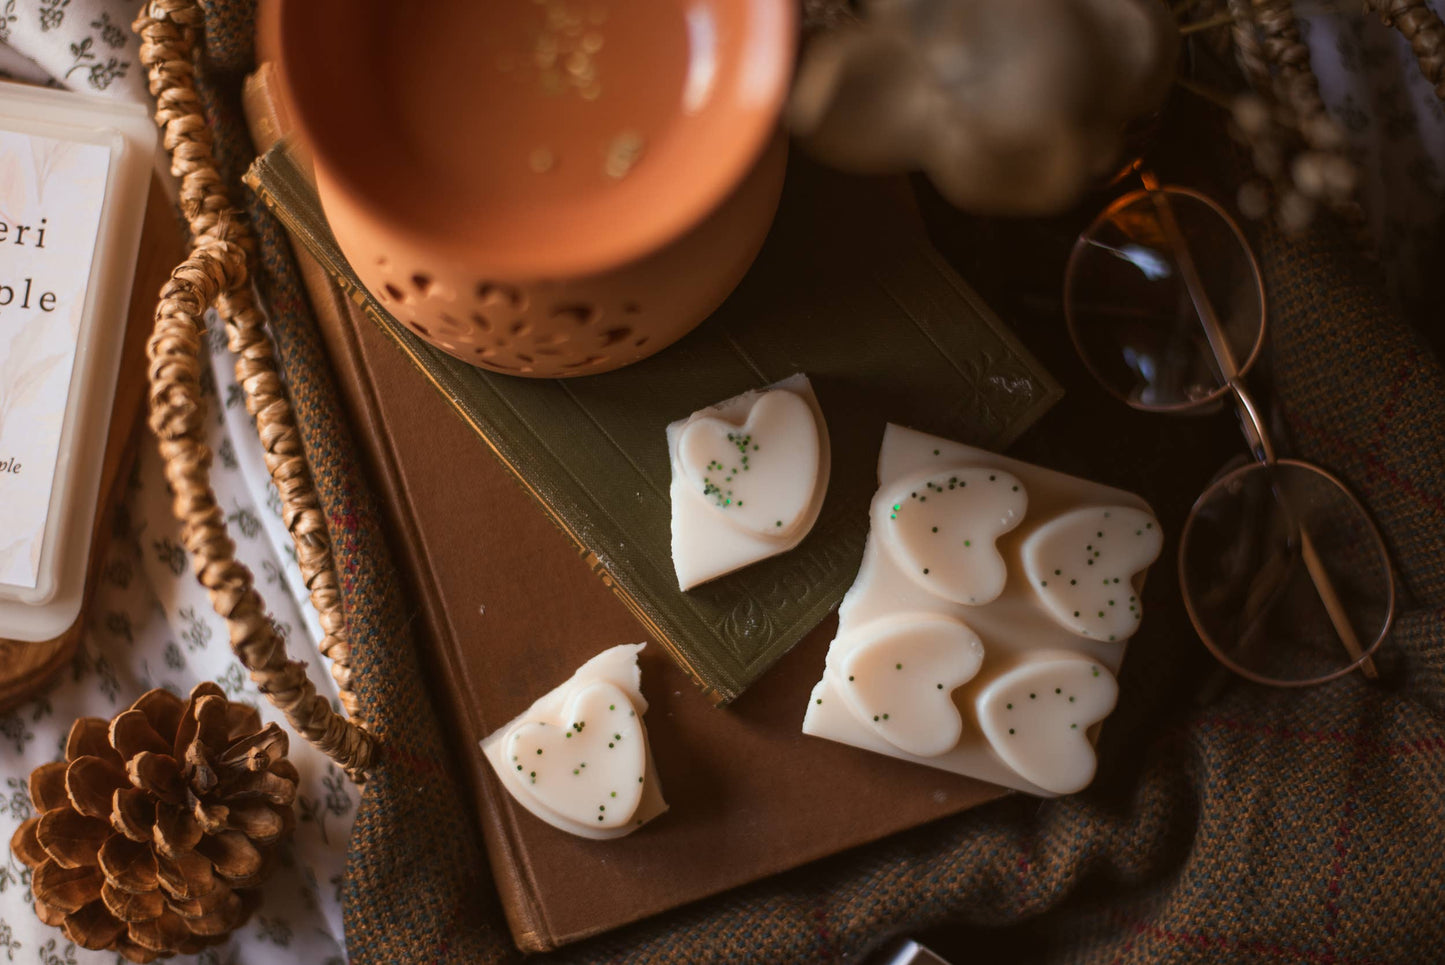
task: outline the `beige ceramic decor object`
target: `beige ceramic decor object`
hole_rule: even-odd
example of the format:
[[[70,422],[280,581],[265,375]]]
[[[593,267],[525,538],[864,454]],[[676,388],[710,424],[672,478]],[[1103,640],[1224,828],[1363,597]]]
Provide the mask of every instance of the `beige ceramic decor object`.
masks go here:
[[[792,0],[757,0],[748,4],[677,0],[613,3],[603,0],[440,0],[421,9],[369,0],[283,0],[276,14],[282,87],[314,161],[319,193],[337,239],[361,279],[394,314],[420,336],[465,361],[505,373],[563,377],[606,371],[650,355],[679,338],[711,312],[741,279],[767,232],[780,194],[786,148],[776,129],[792,66],[797,15]]]
[[[977,213],[1030,215],[1057,212],[1071,206],[1085,189],[1117,168],[1127,126],[1159,109],[1172,85],[1181,38],[1168,4],[1153,0],[865,0],[865,19],[816,38],[802,62],[789,111],[792,126],[812,151],[839,168],[869,175],[922,168],[950,203]]]

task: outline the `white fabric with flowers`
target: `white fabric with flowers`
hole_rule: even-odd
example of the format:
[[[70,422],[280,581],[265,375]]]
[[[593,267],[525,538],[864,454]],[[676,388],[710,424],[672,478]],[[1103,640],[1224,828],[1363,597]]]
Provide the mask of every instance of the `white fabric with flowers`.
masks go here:
[[[145,436],[119,512],[86,629],[75,662],[43,695],[0,718],[0,840],[8,842],[16,827],[31,814],[26,777],[35,766],[61,758],[70,723],[81,715],[110,718],[154,686],[185,696],[199,681],[215,680],[232,700],[244,701],[290,732],[283,718],[259,692],[229,648],[227,630],[189,569],[155,443]],[[357,792],[343,772],[299,737],[290,739],[290,758],[302,775],[295,806],[299,824],[274,876],[263,887],[263,903],[256,915],[227,942],[179,962],[328,965],[343,962],[340,887]],[[321,635],[279,513],[279,497],[266,472],[259,445],[215,317],[208,340],[212,366],[203,386],[211,417],[209,443],[216,455],[212,478],[240,558],[254,573],[275,623],[321,693],[335,699],[335,686],[312,644]],[[113,965],[116,954],[87,951],[38,921],[30,908],[29,872],[6,850],[0,862],[0,962],[45,965]]]

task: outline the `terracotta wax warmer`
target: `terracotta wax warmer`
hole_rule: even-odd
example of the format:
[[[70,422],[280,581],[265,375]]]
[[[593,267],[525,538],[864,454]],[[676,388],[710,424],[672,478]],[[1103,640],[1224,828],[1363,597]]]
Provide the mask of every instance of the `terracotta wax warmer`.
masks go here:
[[[369,0],[283,0],[275,12],[279,65],[285,96],[313,159],[321,201],[340,245],[363,282],[396,317],[429,342],[470,363],[509,374],[554,377],[606,372],[661,350],[705,318],[741,279],[767,233],[781,189],[786,148],[777,126],[795,51],[795,0],[439,0],[416,6]]]

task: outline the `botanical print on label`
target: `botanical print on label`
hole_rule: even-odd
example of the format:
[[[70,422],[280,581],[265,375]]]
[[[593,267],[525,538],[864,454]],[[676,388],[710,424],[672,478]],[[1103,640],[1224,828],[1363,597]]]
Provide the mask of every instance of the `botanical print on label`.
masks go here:
[[[84,305],[104,200],[111,153],[109,147],[0,130],[0,584],[34,589],[37,582]],[[101,308],[119,314],[98,320],[100,324],[123,324],[126,305]],[[98,438],[87,444],[104,445]]]

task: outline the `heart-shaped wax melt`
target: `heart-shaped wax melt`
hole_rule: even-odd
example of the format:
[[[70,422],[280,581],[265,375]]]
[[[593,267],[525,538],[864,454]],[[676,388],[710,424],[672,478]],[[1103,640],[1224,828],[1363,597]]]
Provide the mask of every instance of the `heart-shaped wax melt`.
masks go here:
[[[508,734],[503,747],[505,766],[515,768],[518,787],[546,810],[567,821],[602,830],[624,827],[637,810],[643,793],[647,756],[646,739],[642,724],[626,694],[613,683],[598,681],[581,688],[571,697],[561,721],[526,719],[519,721]]]
[[[1031,657],[1028,662],[995,678],[978,696],[976,705],[980,729],[997,755],[1019,775],[1048,792],[1068,795],[1090,784],[1096,768],[1096,755],[1087,735],[1088,728],[1111,713],[1117,698],[1117,682],[1104,666],[1081,655],[1064,652],[1045,652]]]
[[[881,491],[874,499],[871,515],[873,533],[880,533],[894,558],[911,579],[934,594],[955,603],[977,605],[987,604],[999,596],[1007,582],[1007,565],[995,546],[996,538],[1020,525],[1027,508],[1027,494],[1021,481],[1011,473],[989,468],[958,468],[911,476]]]
[[[870,623],[849,635],[846,654],[835,669],[835,685],[856,718],[902,751],[926,758],[944,753],[956,745],[962,733],[962,719],[952,697],[953,690],[976,676],[985,652],[977,635],[962,622],[943,616],[903,614]]]
[[[1093,639],[1123,641],[1135,632],[1143,615],[1133,578],[1157,559],[1162,547],[1161,529],[1152,515],[1134,507],[1108,506],[1074,510],[1048,521],[1027,537],[1022,546],[1023,563],[1030,584],[1053,618],[1072,632]]]
[[[816,418],[810,405],[796,393],[774,389],[759,395],[741,426],[713,417],[696,418],[684,428],[678,443],[678,458],[688,482],[715,512],[739,529],[760,536],[782,539],[792,536],[802,522],[813,500],[820,472],[820,441]]]

